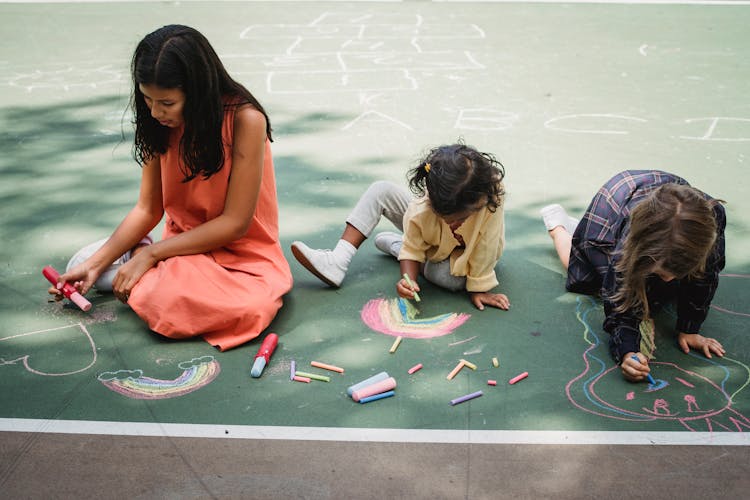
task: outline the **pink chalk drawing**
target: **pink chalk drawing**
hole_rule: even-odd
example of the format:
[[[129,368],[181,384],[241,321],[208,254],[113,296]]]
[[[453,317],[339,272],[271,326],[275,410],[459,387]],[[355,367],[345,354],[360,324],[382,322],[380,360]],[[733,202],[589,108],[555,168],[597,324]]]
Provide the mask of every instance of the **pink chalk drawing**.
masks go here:
[[[577,318],[584,327],[584,339],[589,346],[583,353],[584,368],[581,373],[566,384],[565,391],[571,404],[582,411],[602,417],[616,420],[638,422],[671,421],[691,431],[716,432],[750,432],[750,420],[733,407],[734,397],[750,383],[750,367],[738,361],[727,358],[708,359],[691,353],[692,358],[703,360],[709,366],[712,373],[718,372],[723,374],[719,383],[697,372],[685,369],[674,363],[651,361],[652,373],[658,373],[658,378],[665,381],[666,385],[661,390],[650,390],[647,384],[635,384],[638,388],[627,392],[624,397],[616,392],[622,388],[622,377],[618,366],[611,366],[611,361],[599,357],[596,349],[601,346],[599,337],[589,324],[588,315],[601,309],[601,304],[590,297],[581,296],[577,300]],[[744,372],[745,382],[730,396],[726,388],[731,375],[739,373],[739,369],[730,370],[726,362],[736,363]]]
[[[451,333],[470,318],[470,314],[460,313],[448,313],[428,318],[417,319],[418,311],[411,303],[403,299],[373,299],[367,302],[361,312],[361,318],[366,325],[376,331],[392,336],[400,336],[408,338],[423,339],[443,336]]]
[[[177,364],[184,372],[173,380],[158,379],[144,376],[142,370],[120,370],[113,372],[104,372],[97,377],[100,382],[113,391],[133,399],[164,399],[178,397],[200,389],[215,379],[221,371],[220,366],[213,356],[204,356]]]

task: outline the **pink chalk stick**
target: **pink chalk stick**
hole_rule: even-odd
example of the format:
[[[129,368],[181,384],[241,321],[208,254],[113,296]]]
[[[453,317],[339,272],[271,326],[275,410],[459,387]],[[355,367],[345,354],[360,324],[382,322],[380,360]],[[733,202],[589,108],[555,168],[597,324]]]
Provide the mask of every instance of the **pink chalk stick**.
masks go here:
[[[512,385],[525,378],[528,376],[528,372],[524,372],[509,380],[509,384],[511,384]]]
[[[389,377],[389,378],[363,388],[352,393],[352,399],[357,402],[364,398],[377,394],[389,391],[395,388],[397,384],[393,377]]]
[[[80,294],[74,286],[67,282],[59,285],[58,280],[60,275],[53,267],[48,265],[42,269],[42,273],[48,281],[59,289],[64,295],[81,309],[86,312],[92,308],[92,304],[84,297]]]
[[[488,379],[487,384],[491,386],[495,386],[497,385],[497,381],[495,380],[489,380]]]
[[[419,370],[423,368],[423,364],[419,363],[408,370],[408,374],[412,374]]]
[[[307,377],[298,376],[294,376],[293,379],[295,381],[299,382],[310,383],[311,381],[311,379]]]

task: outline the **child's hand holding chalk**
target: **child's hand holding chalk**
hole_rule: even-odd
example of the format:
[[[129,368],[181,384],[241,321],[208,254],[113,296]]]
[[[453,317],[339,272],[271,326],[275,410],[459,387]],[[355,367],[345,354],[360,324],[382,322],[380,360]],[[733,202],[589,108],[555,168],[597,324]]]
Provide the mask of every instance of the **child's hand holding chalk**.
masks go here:
[[[403,273],[403,280],[399,280],[397,285],[397,289],[399,296],[409,299],[413,299],[419,303],[421,299],[417,292],[420,291],[419,286],[409,277],[408,273]]]
[[[634,382],[638,382],[642,380],[651,378],[650,383],[653,383],[650,373],[650,368],[646,359],[642,359],[643,355],[639,353],[629,353],[623,357],[621,364],[621,371],[626,379]]]

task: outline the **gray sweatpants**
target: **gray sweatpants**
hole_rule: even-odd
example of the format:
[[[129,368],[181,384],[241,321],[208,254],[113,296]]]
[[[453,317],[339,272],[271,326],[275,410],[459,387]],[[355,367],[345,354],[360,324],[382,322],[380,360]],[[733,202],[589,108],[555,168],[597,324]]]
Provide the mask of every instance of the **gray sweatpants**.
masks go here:
[[[354,227],[368,238],[380,221],[381,217],[385,217],[403,232],[403,217],[412,198],[408,190],[388,181],[376,181],[368,187],[348,217],[346,222]],[[422,270],[424,277],[434,284],[452,291],[457,291],[465,289],[466,280],[465,276],[453,276],[450,272],[450,259],[435,263],[427,261]]]

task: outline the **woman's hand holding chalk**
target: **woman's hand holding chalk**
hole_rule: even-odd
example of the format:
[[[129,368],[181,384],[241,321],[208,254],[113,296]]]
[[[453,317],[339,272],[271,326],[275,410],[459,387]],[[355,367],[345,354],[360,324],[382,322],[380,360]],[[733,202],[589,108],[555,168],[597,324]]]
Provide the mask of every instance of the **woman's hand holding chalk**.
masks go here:
[[[54,286],[63,293],[63,295],[69,299],[84,311],[89,311],[93,305],[89,301],[82,296],[74,286],[67,282],[60,284],[59,279],[60,275],[53,267],[48,265],[42,269],[42,273],[47,280]]]
[[[412,281],[407,273],[403,273],[403,277],[407,284],[411,289],[413,293],[414,300],[417,302],[421,301],[420,297],[415,289],[414,283]]]

